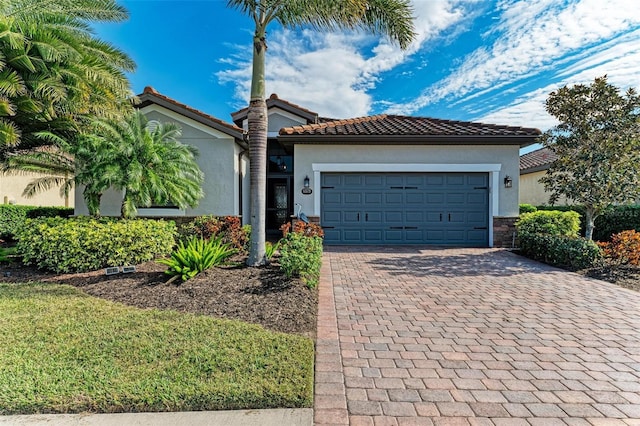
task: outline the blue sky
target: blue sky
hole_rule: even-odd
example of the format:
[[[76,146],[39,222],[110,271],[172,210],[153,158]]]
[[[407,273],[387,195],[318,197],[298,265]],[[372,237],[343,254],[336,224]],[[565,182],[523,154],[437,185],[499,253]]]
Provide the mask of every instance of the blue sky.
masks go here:
[[[634,87],[640,89],[640,8],[636,0],[463,0],[413,0],[418,37],[406,52],[384,40],[360,33],[317,33],[306,29],[294,31],[271,25],[268,34],[267,71],[267,95],[276,92],[280,97],[329,117],[343,118],[388,113],[534,127],[544,130],[555,124],[543,108],[548,93],[566,84],[589,83],[597,76],[608,74],[610,82],[622,88]],[[119,0],[131,13],[126,23],[97,26],[98,35],[126,52],[137,62],[137,71],[130,76],[134,92],[140,93],[149,84],[161,93],[229,122],[230,113],[247,105],[249,98],[252,21],[236,10],[228,9],[224,0],[195,1]]]

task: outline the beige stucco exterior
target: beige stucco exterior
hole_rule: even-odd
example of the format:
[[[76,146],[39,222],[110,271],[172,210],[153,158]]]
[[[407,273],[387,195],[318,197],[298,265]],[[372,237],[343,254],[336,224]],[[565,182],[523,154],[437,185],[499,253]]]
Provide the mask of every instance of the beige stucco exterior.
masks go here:
[[[199,154],[196,160],[204,175],[203,188],[205,195],[196,208],[183,210],[171,209],[150,209],[140,208],[138,212],[139,216],[195,216],[209,214],[221,216],[230,215],[240,215],[248,219],[249,203],[249,180],[248,159],[242,147],[238,145],[233,137],[157,105],[150,105],[141,109],[149,120],[155,120],[159,122],[175,122],[182,128],[181,142],[197,148]],[[106,216],[119,216],[122,193],[115,191],[108,191],[102,196],[100,212]],[[76,214],[81,215],[89,214],[82,197],[81,187],[76,192]],[[239,196],[242,195],[242,203]]]
[[[519,192],[520,198],[519,202],[522,204],[530,204],[535,206],[544,205],[549,205],[549,193],[544,190],[544,185],[538,181],[546,174],[546,170],[545,170],[520,175],[520,183]],[[566,197],[562,197],[554,204],[559,205],[567,205]]]
[[[39,174],[0,174],[0,202],[20,205],[41,206],[57,206],[74,207],[74,199],[73,194],[65,200],[65,197],[60,195],[59,188],[52,188],[49,190],[38,194],[31,198],[28,198],[22,195],[25,188],[32,180],[38,178]]]

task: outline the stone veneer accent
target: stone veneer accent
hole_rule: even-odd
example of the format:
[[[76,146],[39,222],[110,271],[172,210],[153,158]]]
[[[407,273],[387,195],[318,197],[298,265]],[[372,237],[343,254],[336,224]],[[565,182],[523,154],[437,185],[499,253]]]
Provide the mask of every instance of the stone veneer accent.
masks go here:
[[[518,219],[518,217],[493,217],[493,247],[500,248],[514,248],[516,243],[514,237],[516,230],[515,223]]]

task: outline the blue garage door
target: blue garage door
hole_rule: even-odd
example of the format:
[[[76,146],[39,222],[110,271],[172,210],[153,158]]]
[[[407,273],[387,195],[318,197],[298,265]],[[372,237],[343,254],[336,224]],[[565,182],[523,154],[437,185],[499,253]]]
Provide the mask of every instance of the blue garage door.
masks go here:
[[[422,244],[479,247],[488,247],[489,193],[487,173],[323,173],[321,193],[321,224],[325,231],[325,244]]]

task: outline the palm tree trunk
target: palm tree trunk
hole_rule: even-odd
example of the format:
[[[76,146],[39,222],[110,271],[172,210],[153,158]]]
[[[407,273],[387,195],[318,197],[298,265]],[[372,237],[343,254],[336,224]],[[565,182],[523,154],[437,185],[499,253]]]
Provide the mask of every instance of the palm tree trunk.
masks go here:
[[[250,210],[251,236],[249,255],[247,261],[248,266],[259,266],[267,263],[265,252],[266,193],[267,141],[268,118],[265,97],[265,60],[266,46],[264,29],[257,28],[253,45],[253,69],[250,104],[248,111],[248,127],[250,162],[250,197],[251,201]]]

